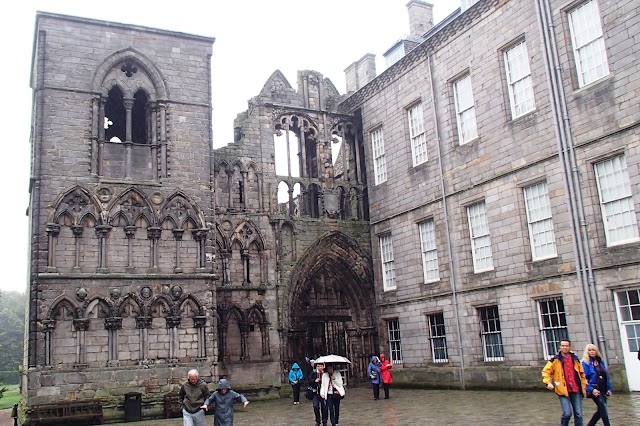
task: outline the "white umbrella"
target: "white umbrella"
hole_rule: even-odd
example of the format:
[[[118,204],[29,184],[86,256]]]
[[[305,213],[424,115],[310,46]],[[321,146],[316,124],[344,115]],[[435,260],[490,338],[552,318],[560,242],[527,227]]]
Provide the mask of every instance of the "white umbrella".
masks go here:
[[[320,363],[324,364],[329,363],[342,363],[351,364],[351,362],[345,357],[337,355],[328,355],[319,357],[315,361],[316,364]]]

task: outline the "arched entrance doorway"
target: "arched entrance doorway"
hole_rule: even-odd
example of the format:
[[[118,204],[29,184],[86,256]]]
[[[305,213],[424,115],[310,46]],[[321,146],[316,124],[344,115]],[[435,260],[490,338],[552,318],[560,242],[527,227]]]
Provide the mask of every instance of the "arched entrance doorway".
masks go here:
[[[331,353],[347,356],[353,363],[347,371],[349,380],[360,381],[365,375],[370,355],[377,349],[377,331],[375,326],[373,310],[375,301],[371,260],[368,254],[360,249],[355,241],[341,232],[333,232],[324,236],[311,245],[292,272],[288,302],[288,321],[285,357],[284,361],[286,366],[290,366],[293,361],[305,366],[304,357],[314,357]]]

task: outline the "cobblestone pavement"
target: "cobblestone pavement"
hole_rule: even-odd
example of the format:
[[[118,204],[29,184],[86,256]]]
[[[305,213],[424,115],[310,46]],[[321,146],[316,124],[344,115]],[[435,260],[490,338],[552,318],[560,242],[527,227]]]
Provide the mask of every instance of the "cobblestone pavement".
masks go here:
[[[373,401],[371,391],[365,388],[350,388],[341,405],[340,426],[470,425],[493,425],[498,426],[507,425],[554,426],[558,424],[561,412],[558,400],[554,393],[542,391],[538,392],[456,391],[391,389],[391,400]],[[270,425],[275,426],[314,426],[314,418],[311,403],[303,398],[298,406],[293,406],[291,397],[277,400],[252,402],[245,410],[236,403],[234,426]],[[630,394],[615,394],[609,401],[610,420],[614,426],[640,425],[640,393]],[[113,426],[182,426],[182,419],[150,420],[132,423],[118,423]],[[595,404],[589,400],[583,400],[583,409],[586,423],[595,410]],[[10,410],[0,410],[0,426],[11,426]],[[207,426],[213,425],[213,417],[207,415]]]
[[[391,389],[391,399],[374,401],[369,388],[350,388],[341,404],[340,426],[395,426],[418,425],[537,425],[559,425],[561,410],[557,397],[551,391],[524,392],[425,390]],[[287,426],[314,426],[314,417],[311,403],[302,397],[300,405],[293,405],[291,398],[253,402],[245,409],[235,404],[234,426],[276,425]],[[614,426],[640,425],[640,393],[630,394],[615,394],[609,401],[610,420]],[[182,426],[182,419],[136,421],[135,426]],[[595,410],[595,404],[586,398],[583,403],[585,425]],[[207,415],[207,426],[213,425],[213,418]],[[135,423],[119,423],[120,426],[134,426]]]

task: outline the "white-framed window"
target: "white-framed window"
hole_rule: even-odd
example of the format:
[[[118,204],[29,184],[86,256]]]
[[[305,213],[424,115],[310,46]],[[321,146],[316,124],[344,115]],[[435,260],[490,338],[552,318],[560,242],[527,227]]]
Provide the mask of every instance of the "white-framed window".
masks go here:
[[[446,333],[443,313],[428,315],[429,329],[430,336],[429,334],[431,348],[432,360],[435,363],[443,363],[448,362],[448,355],[446,339]]]
[[[371,140],[373,157],[374,167],[374,172],[375,184],[377,185],[386,181],[387,179],[387,175],[385,153],[383,133],[381,128],[371,132]]]
[[[387,320],[388,335],[390,354],[390,362],[393,364],[403,364],[402,350],[399,319]]]
[[[467,207],[467,212],[469,224],[471,245],[474,269],[475,273],[492,270],[493,268],[491,242],[490,238],[488,222],[486,216],[484,201],[471,206]]]
[[[421,247],[423,268],[424,280],[425,283],[434,282],[440,279],[439,273],[436,241],[435,226],[433,218],[419,224],[419,228]]]
[[[391,66],[397,62],[405,56],[405,47],[404,43],[405,42],[401,43],[395,48],[385,56],[385,60],[386,66],[387,68]]]
[[[616,291],[618,310],[620,316],[621,326],[624,326],[623,335],[626,341],[625,350],[634,354],[640,349],[640,289],[631,289],[631,290]]]
[[[579,83],[579,87],[585,86],[609,74],[608,62],[604,40],[599,8],[596,0],[590,0],[573,9],[568,15],[573,49]]]
[[[541,182],[524,188],[524,195],[532,257],[534,261],[555,257],[557,253],[550,201],[546,182]]]
[[[424,128],[423,109],[421,103],[408,110],[409,131],[410,135],[413,165],[414,167],[427,161],[427,150],[426,133]]]
[[[483,307],[478,309],[480,317],[481,327],[481,333],[483,348],[484,361],[504,361],[504,356],[498,307],[494,305],[494,306]]]
[[[459,144],[462,145],[478,137],[477,126],[472,88],[471,79],[470,74],[454,82],[454,98],[456,113],[457,125],[459,137]]]
[[[603,220],[607,246],[619,245],[639,240],[637,221],[625,156],[621,155],[595,164],[595,173]]]
[[[536,109],[533,91],[528,51],[524,40],[506,51],[504,54],[505,65],[512,116],[514,119]]]
[[[380,246],[382,269],[383,287],[384,291],[396,289],[393,248],[391,235],[380,236]]]
[[[538,301],[538,305],[540,325],[540,329],[544,353],[544,359],[548,359],[559,351],[560,342],[569,338],[564,304],[562,298],[551,298]]]
[[[470,8],[473,5],[479,1],[480,0],[460,0],[461,8],[461,12],[463,12]]]

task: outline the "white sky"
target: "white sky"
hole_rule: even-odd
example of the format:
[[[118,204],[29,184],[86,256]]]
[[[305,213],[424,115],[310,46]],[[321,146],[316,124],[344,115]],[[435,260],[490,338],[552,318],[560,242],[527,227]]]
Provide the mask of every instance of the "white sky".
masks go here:
[[[0,210],[0,222],[3,228],[0,243],[0,290],[25,292],[27,281],[28,220],[25,214],[28,204],[30,142],[29,138],[32,98],[29,80],[36,10],[125,23],[214,37],[212,65],[213,81],[213,138],[215,148],[233,141],[233,118],[247,108],[247,101],[258,93],[273,71],[279,69],[295,89],[297,71],[305,69],[316,70],[332,81],[341,94],[345,92],[344,69],[367,53],[376,54],[378,75],[385,69],[381,54],[409,31],[407,0],[260,0],[226,1],[215,0],[139,1],[25,0],[11,3],[11,11],[4,9],[5,22],[0,28],[3,62],[0,72],[4,99],[0,102],[0,126],[4,135],[4,154],[0,155],[0,175],[4,205]],[[434,15],[436,24],[459,7],[459,0],[426,0],[434,6]]]

